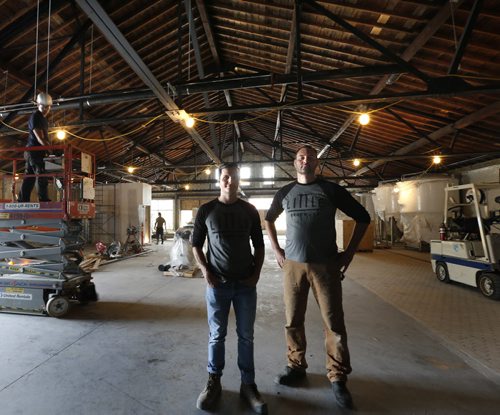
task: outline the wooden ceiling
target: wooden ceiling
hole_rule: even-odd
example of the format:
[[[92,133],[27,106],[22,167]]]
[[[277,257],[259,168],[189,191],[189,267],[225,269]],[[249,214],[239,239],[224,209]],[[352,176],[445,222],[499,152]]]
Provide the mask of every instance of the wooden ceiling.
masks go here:
[[[37,92],[48,90],[55,102],[49,117],[50,126],[67,129],[74,144],[97,155],[100,181],[140,181],[173,187],[198,175],[206,165],[216,165],[222,161],[259,160],[286,166],[299,146],[308,143],[321,152],[322,175],[345,180],[351,186],[372,186],[381,181],[424,172],[445,172],[500,156],[500,2],[493,0],[407,0],[354,0],[336,1],[292,0],[101,0],[1,1],[0,32],[0,113],[0,148],[25,145],[27,119],[34,106],[35,72]],[[198,119],[191,130],[181,121],[183,110]],[[363,110],[370,112],[371,123],[360,127],[356,116]],[[445,157],[441,166],[431,166],[431,156],[439,153]],[[131,176],[124,170],[129,164],[138,168]],[[362,166],[353,167],[352,159],[359,158]]]

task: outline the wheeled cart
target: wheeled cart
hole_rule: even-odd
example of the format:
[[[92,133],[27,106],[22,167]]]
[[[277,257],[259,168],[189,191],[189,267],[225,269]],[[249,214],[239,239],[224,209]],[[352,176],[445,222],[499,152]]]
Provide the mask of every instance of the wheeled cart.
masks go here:
[[[86,303],[97,300],[97,295],[91,274],[80,269],[79,264],[82,260],[85,241],[83,237],[83,221],[95,217],[94,191],[94,157],[72,146],[54,146],[54,148],[65,153],[56,160],[50,157],[51,172],[45,175],[54,183],[52,197],[57,200],[46,202],[16,203],[16,186],[22,177],[16,170],[18,159],[12,154],[22,154],[22,149],[4,150],[0,152],[0,158],[11,160],[14,167],[12,175],[1,175],[4,182],[10,180],[12,192],[9,199],[0,199],[0,312],[36,314],[44,314],[55,317],[63,317],[68,311],[72,302]]]

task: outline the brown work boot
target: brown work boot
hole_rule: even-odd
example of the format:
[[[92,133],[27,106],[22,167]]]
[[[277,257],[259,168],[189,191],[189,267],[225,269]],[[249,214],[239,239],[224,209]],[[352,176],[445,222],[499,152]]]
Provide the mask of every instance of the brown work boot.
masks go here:
[[[267,414],[267,404],[263,400],[259,392],[255,383],[251,384],[246,384],[242,383],[240,389],[240,397],[245,400],[253,411],[258,414]]]
[[[218,401],[221,395],[222,390],[220,380],[220,375],[209,373],[209,378],[205,388],[200,394],[197,400],[196,407],[201,410],[210,410],[214,408]]]

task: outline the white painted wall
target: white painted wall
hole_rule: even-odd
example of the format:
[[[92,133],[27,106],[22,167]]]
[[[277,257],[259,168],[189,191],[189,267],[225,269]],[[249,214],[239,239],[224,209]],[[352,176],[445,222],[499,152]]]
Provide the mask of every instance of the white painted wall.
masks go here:
[[[151,206],[152,190],[152,186],[144,183],[121,183],[113,185],[104,185],[104,189],[103,194],[104,204],[107,204],[114,200],[115,207],[116,227],[116,234],[118,239],[122,242],[126,241],[127,233],[128,226],[136,226],[140,232],[142,223],[144,226],[144,232],[149,235],[149,218],[146,218],[150,211],[146,206]],[[99,209],[99,205],[95,208]]]

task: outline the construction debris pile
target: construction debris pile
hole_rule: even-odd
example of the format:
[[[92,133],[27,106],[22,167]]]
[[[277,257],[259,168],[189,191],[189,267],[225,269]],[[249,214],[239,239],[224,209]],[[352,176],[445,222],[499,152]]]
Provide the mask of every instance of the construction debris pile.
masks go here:
[[[145,250],[138,240],[134,238],[135,234],[135,227],[130,227],[127,231],[127,240],[123,247],[119,241],[115,241],[109,244],[109,247],[101,241],[98,241],[95,246],[97,252],[85,255],[83,260],[80,262],[79,267],[82,271],[89,272],[96,272],[100,266],[147,253],[150,251]],[[133,249],[129,249],[132,245]]]

